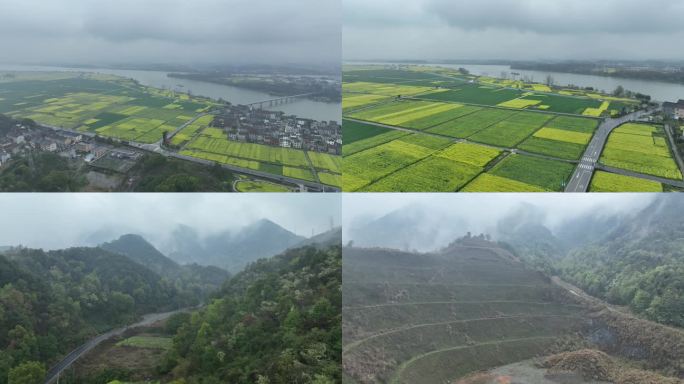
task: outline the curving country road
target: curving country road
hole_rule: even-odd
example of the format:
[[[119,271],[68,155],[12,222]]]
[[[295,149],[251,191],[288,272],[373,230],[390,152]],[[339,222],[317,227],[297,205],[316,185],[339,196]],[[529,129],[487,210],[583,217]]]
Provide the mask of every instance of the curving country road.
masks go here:
[[[602,153],[608,138],[613,129],[628,122],[637,120],[647,113],[646,111],[637,111],[618,118],[607,118],[598,128],[586,149],[579,164],[576,168],[572,176],[565,189],[565,192],[576,193],[580,193],[587,192],[595,169]]]
[[[194,308],[187,308],[169,312],[149,314],[144,316],[142,320],[138,322],[121,328],[115,329],[103,334],[97,336],[78,347],[65,356],[62,360],[49,369],[46,375],[44,383],[49,384],[57,382],[61,373],[72,365],[76,361],[101,343],[113,337],[118,336],[130,329],[150,325],[158,321],[163,320],[176,313],[189,311]]]

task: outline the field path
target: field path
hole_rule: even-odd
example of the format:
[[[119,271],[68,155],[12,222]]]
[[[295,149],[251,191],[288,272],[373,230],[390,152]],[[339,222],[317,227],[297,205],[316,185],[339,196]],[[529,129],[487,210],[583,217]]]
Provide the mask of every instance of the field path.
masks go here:
[[[78,347],[65,356],[62,360],[53,366],[47,373],[44,383],[47,384],[58,382],[60,374],[80,358],[85,355],[91,350],[103,342],[114,337],[122,334],[129,329],[146,326],[150,325],[158,321],[166,319],[174,314],[191,310],[196,308],[187,308],[169,312],[148,314],[143,316],[142,320],[136,323],[123,327],[115,329],[95,337]]]
[[[343,355],[372,339],[392,334],[414,329],[453,324],[461,324],[481,321],[505,319],[520,319],[543,318],[563,318],[582,319],[582,317],[562,315],[511,315],[507,316],[497,316],[480,318],[456,320],[432,323],[426,323],[413,325],[384,331],[373,334],[367,337],[353,342],[343,346]]]
[[[524,341],[539,340],[551,340],[557,338],[554,336],[540,336],[538,337],[534,337],[511,339],[500,341],[493,341],[473,344],[471,345],[455,347],[432,351],[424,354],[418,355],[400,365],[390,381],[390,384],[399,384],[403,371],[408,367],[417,361],[424,358],[435,354],[457,350],[462,350],[480,346],[495,345]]]

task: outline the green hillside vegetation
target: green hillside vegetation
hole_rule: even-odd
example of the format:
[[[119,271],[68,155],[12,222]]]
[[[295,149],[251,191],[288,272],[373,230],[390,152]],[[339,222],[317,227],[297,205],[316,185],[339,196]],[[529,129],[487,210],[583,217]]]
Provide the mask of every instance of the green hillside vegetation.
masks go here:
[[[97,248],[72,248],[64,250],[45,252],[41,250],[23,249],[11,250],[0,256],[0,329],[8,331],[0,333],[0,383],[7,383],[10,370],[17,376],[16,369],[24,369],[32,364],[47,368],[63,355],[87,339],[106,330],[129,322],[145,313],[167,310],[196,303],[183,301],[179,292],[172,283],[126,257]]]
[[[598,218],[594,215],[565,223],[552,232],[541,224],[525,222],[521,211],[499,222],[499,229],[516,250],[518,255],[531,265],[550,274],[558,275],[592,295],[615,305],[626,306],[634,313],[644,318],[663,324],[684,328],[684,225],[679,217],[684,205],[676,196],[661,195],[648,207],[629,216]]]
[[[0,384],[31,383],[36,381],[13,381],[7,378],[29,377],[36,373],[36,367],[43,369],[39,382],[41,382],[46,370],[70,351],[88,339],[116,327],[131,323],[142,315],[198,305],[206,297],[220,287],[228,277],[228,273],[218,268],[193,265],[180,266],[162,254],[140,236],[126,235],[99,248],[74,248],[46,252],[42,250],[11,248],[0,254],[0,329],[9,331],[0,333]]]
[[[171,350],[161,371],[189,383],[268,383],[272,384],[307,383],[325,384],[341,382],[341,249],[338,245],[324,249],[313,247],[293,249],[271,259],[263,259],[253,263],[242,272],[230,279],[207,307],[180,322]]]

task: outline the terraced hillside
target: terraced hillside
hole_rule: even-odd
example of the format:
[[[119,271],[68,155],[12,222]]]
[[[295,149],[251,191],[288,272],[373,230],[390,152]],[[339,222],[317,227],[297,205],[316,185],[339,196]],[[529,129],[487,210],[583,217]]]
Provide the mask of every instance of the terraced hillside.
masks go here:
[[[443,383],[452,381],[473,372],[519,361],[543,354],[562,336],[580,329],[583,324],[583,311],[579,306],[568,303],[547,277],[525,268],[512,254],[485,240],[463,239],[438,252],[429,254],[409,253],[385,249],[346,248],[343,253],[343,360],[345,379],[350,383]]]

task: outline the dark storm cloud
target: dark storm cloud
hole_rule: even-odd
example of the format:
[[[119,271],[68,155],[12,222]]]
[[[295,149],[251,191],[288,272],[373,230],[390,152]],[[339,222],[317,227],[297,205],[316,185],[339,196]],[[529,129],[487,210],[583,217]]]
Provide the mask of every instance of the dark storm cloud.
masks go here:
[[[215,62],[220,61],[257,62],[338,62],[340,58],[341,5],[339,0],[203,0],[191,1],[169,0],[129,0],[113,1],[65,0],[44,1],[34,0],[14,1],[0,0],[0,47],[8,58],[19,60],[66,60],[70,57],[75,61],[117,58],[121,61],[154,61]]]
[[[344,0],[343,41],[345,59],[439,59],[462,58],[487,59],[497,58],[512,59],[590,59],[594,58],[619,59],[684,59],[684,52],[677,48],[684,37],[684,2],[677,0],[656,0],[647,2],[631,0],[372,0]]]

